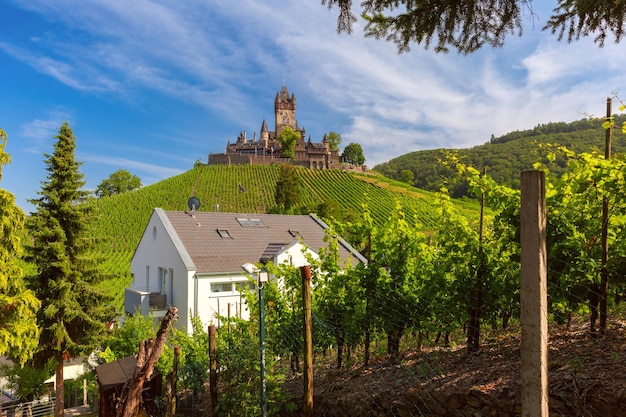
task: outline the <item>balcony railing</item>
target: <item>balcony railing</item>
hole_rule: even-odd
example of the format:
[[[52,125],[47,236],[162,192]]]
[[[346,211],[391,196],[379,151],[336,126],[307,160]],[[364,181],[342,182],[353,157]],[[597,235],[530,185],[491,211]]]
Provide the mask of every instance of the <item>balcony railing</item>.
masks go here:
[[[141,314],[146,315],[153,310],[167,310],[167,295],[163,294],[138,290],[130,288],[125,288],[125,311],[130,314],[134,314],[139,309]]]

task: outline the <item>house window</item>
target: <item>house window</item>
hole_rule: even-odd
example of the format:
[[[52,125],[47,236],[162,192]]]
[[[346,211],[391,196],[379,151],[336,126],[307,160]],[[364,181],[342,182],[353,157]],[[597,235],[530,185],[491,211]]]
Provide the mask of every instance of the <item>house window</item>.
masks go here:
[[[173,297],[173,284],[174,272],[172,268],[170,268],[169,271],[169,280],[168,297]],[[170,303],[173,304],[173,298],[170,298]]]
[[[150,291],[150,269],[149,265],[146,265],[146,290],[149,291]]]
[[[168,273],[167,269],[159,267],[158,270],[158,276],[159,290],[160,294],[166,294],[167,292],[167,286],[168,276],[167,278]]]
[[[156,240],[157,236],[157,230],[156,226],[153,226],[152,233],[152,239],[155,240]]]
[[[253,291],[257,288],[256,287],[255,283],[249,280],[245,280],[247,281],[236,282],[235,284],[237,291],[241,292],[242,293],[245,291]]]
[[[212,283],[211,286],[211,292],[215,293],[224,292],[231,292],[233,291],[233,287],[232,283],[228,282],[230,283]]]
[[[217,229],[218,234],[223,238],[232,238],[232,237],[227,229]]]

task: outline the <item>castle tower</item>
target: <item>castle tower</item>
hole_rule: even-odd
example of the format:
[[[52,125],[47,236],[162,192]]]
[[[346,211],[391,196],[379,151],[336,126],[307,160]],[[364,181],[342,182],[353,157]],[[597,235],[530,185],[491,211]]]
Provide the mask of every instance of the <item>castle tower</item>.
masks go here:
[[[286,86],[283,86],[276,96],[274,105],[275,109],[275,133],[276,137],[281,133],[285,126],[288,126],[297,131],[296,124],[295,114],[296,108],[296,99],[294,93],[290,97]]]
[[[262,123],[262,126],[260,132],[260,141],[263,142],[264,147],[267,148],[269,145],[269,132],[265,118]]]

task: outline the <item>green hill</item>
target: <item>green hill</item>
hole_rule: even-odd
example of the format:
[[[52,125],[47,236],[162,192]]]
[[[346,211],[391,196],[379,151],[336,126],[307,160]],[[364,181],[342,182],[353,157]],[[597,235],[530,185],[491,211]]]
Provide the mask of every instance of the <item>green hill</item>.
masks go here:
[[[453,177],[453,172],[440,164],[439,159],[445,158],[446,153],[456,152],[464,162],[481,169],[485,167],[492,178],[503,185],[519,188],[519,177],[521,171],[533,168],[533,164],[544,159],[538,144],[556,144],[563,145],[577,152],[588,152],[596,150],[604,154],[605,132],[601,125],[603,121],[596,119],[582,119],[571,123],[564,122],[543,124],[529,130],[511,132],[499,137],[493,137],[485,144],[465,149],[439,149],[412,152],[375,166],[373,170],[393,179],[399,179],[403,170],[410,170],[414,176],[413,186],[428,190],[438,190],[445,181]],[[626,153],[626,136],[618,129],[614,129],[613,153]],[[465,195],[462,185],[454,192],[453,196],[458,197]],[[616,123],[620,125],[626,120],[626,116],[615,116]],[[553,169],[557,175],[561,174],[564,164]]]
[[[131,192],[102,198],[95,201],[98,218],[94,225],[94,235],[99,237],[99,251],[103,258],[102,267],[111,278],[108,283],[119,297],[123,297],[123,288],[130,283],[130,261],[154,207],[159,207],[168,210],[187,210],[187,202],[192,193],[201,201],[200,211],[214,211],[247,213],[268,212],[273,208],[275,186],[280,174],[280,166],[253,166],[199,165],[190,171]],[[385,222],[392,212],[396,201],[400,203],[411,220],[415,215],[418,220],[417,229],[433,230],[438,222],[432,206],[435,193],[420,190],[380,175],[359,174],[337,170],[313,170],[298,168],[298,174],[303,184],[298,212],[316,212],[321,203],[334,201],[345,213],[358,216],[366,202],[377,224]],[[458,209],[477,219],[478,207],[474,201],[457,201]]]

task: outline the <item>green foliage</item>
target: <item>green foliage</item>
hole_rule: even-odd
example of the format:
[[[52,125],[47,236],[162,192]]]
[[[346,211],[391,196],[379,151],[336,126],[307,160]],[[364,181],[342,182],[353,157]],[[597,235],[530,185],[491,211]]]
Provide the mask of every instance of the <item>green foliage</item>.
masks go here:
[[[79,169],[80,164],[74,160],[75,139],[68,124],[64,123],[59,130],[52,155],[46,154],[47,180],[42,182],[42,190],[38,193],[40,198],[31,200],[37,211],[30,216],[27,223],[32,242],[28,247],[28,259],[36,268],[37,275],[30,278],[29,285],[43,305],[37,317],[41,332],[38,351],[35,358],[37,364],[41,366],[51,360],[55,363],[62,363],[64,355],[72,357],[91,352],[101,342],[107,323],[114,315],[108,304],[109,298],[95,286],[101,279],[93,252],[93,241],[89,234],[89,223],[93,215],[93,206],[85,203],[89,194],[81,189],[85,183]]]
[[[600,274],[602,262],[601,236],[602,232],[602,205],[605,198],[608,204],[608,244],[611,249],[607,265],[608,275],[617,281],[618,291],[623,291],[624,281],[621,277],[624,243],[623,237],[626,223],[626,199],[622,191],[626,185],[626,163],[621,156],[607,160],[597,154],[585,153],[578,154],[564,147],[553,146],[547,147],[550,164],[536,166],[547,171],[546,182],[547,229],[549,306],[550,314],[559,322],[565,322],[574,313],[597,312],[599,300]],[[495,213],[494,224],[495,237],[500,241],[493,246],[497,249],[492,255],[500,277],[509,277],[502,281],[496,281],[497,288],[510,295],[520,285],[511,282],[516,274],[512,261],[507,265],[507,258],[519,264],[519,250],[516,246],[519,239],[519,192],[504,186],[498,186],[492,178],[479,176],[478,171],[463,164],[456,164],[458,172],[469,180],[471,189],[484,189],[487,202]],[[560,160],[565,160],[567,171],[560,177],[553,175],[550,168]],[[510,303],[500,304],[503,310],[515,311]],[[592,313],[590,327],[593,333],[596,317]]]
[[[529,10],[532,15],[532,3],[522,0],[509,0],[494,2],[446,0],[427,2],[372,0],[360,4],[361,10],[355,10],[365,21],[365,36],[393,42],[397,46],[399,53],[409,51],[412,43],[420,45],[427,49],[432,47],[437,52],[447,52],[452,49],[464,54],[473,53],[484,46],[499,47],[503,45],[506,37],[514,33],[522,34],[524,14]],[[553,34],[558,33],[558,40],[565,38],[569,42],[594,34],[596,43],[603,47],[607,35],[612,33],[615,37],[615,42],[619,42],[623,36],[625,9],[623,4],[612,1],[582,2],[575,0],[560,1],[543,30],[549,29]],[[330,9],[336,5],[339,9],[337,31],[351,33],[353,24],[357,22],[353,2],[349,0],[323,0],[321,4],[327,4]]]
[[[326,138],[329,144],[329,149],[332,150],[339,150],[339,146],[342,142],[342,138],[340,134],[333,131],[330,131],[326,137]]]
[[[137,355],[141,341],[156,337],[156,329],[154,325],[154,319],[152,315],[144,316],[139,312],[134,313],[125,317],[122,324],[113,329],[106,339],[102,347],[104,349],[97,355],[106,363],[123,358]]]
[[[280,171],[280,179],[276,182],[275,197],[275,203],[281,209],[283,213],[289,213],[299,202],[300,198],[301,182],[298,173],[298,169],[292,165],[288,164],[282,164]]]
[[[326,350],[334,345],[338,349],[337,368],[341,368],[343,364],[343,351],[346,346],[353,349],[362,341],[366,307],[364,289],[360,281],[362,270],[352,268],[351,264],[341,266],[338,249],[338,240],[334,231],[330,230],[326,235],[325,239],[327,246],[320,254],[321,261],[316,265],[315,270],[323,271],[316,280],[314,304],[313,309],[316,314],[316,318],[326,324],[316,335],[316,346]]]
[[[203,327],[201,320],[196,316],[191,318],[193,330],[191,335],[188,334],[187,329],[179,330],[174,328],[174,336],[168,345],[178,345],[181,349],[179,369],[178,375],[184,388],[191,390],[195,401],[203,391],[204,385],[207,379],[207,371],[209,368],[209,358],[208,351],[209,345],[207,332]]]
[[[277,138],[277,140],[281,145],[281,152],[283,157],[293,159],[295,156],[295,150],[294,152],[296,142],[300,139],[300,133],[299,133],[288,126],[285,126]]]
[[[541,124],[530,130],[510,132],[500,137],[492,137],[490,141],[482,145],[453,151],[464,164],[481,169],[486,166],[488,175],[498,183],[519,190],[519,175],[521,171],[532,169],[537,161],[548,165],[548,154],[541,144],[555,144],[566,146],[577,153],[588,152],[604,148],[605,133],[602,127],[602,120],[592,118],[588,118],[569,123],[565,122]],[[400,176],[404,170],[411,170],[415,175],[414,185],[425,190],[438,191],[444,186],[450,190],[452,196],[457,198],[469,195],[466,182],[459,180],[455,172],[441,162],[448,159],[449,150],[435,149],[409,153],[373,167],[374,170],[390,178],[401,180]],[[617,128],[614,132],[613,150],[616,155],[626,152],[626,135]],[[560,154],[557,160],[550,164],[550,173],[558,177],[568,169],[566,159]],[[614,126],[619,126],[626,121],[626,115],[613,117]]]
[[[400,171],[400,181],[407,183],[412,185],[415,177],[413,171],[407,169]]]
[[[250,165],[237,166],[217,165],[200,165],[190,171],[128,193],[100,199],[92,199],[91,203],[98,216],[92,224],[90,235],[99,237],[96,243],[97,252],[103,256],[99,269],[106,275],[106,279],[100,286],[116,296],[114,303],[119,312],[123,311],[123,291],[132,281],[130,274],[130,261],[154,207],[160,207],[166,210],[180,210],[184,208],[192,190],[202,203],[201,210],[244,213],[268,212],[275,207],[276,184],[281,179],[281,165],[266,166]],[[408,214],[409,223],[416,216],[421,220],[418,226],[424,230],[433,230],[439,222],[431,208],[435,194],[414,188],[381,175],[359,174],[337,170],[320,170],[296,169],[301,185],[298,204],[292,209],[294,213],[315,213],[322,202],[333,202],[340,207],[341,218],[335,217],[336,211],[329,211],[336,220],[353,221],[362,216],[364,202],[369,199],[372,219],[375,224],[382,226],[393,210],[397,200]],[[476,213],[477,205],[474,201],[453,201],[454,207],[464,214]],[[240,183],[247,191],[243,194],[238,187]]]
[[[393,305],[394,309],[386,312],[383,328],[387,336],[387,352],[395,358],[399,352],[399,342],[405,330],[409,327],[418,326],[424,315],[423,304],[426,300],[424,291],[426,287],[426,281],[432,267],[430,249],[426,243],[426,236],[422,233],[417,233],[405,218],[406,214],[398,204],[395,211],[383,228],[374,231],[372,238],[372,249],[368,268],[374,267],[379,268],[378,280],[375,285],[377,293],[384,294],[384,302]]]
[[[36,313],[40,304],[33,291],[27,289],[22,270],[18,261],[22,254],[22,247],[21,238],[23,231],[25,215],[15,204],[14,195],[0,188],[0,266],[0,320],[0,354],[10,355],[23,365],[36,349],[38,344],[39,330],[37,326]],[[10,156],[4,151],[7,139],[4,131],[0,128],[0,180],[2,176],[2,165],[10,163]]]
[[[364,164],[365,160],[363,150],[360,144],[356,143],[350,143],[345,147],[341,157],[342,162],[353,165],[360,165]]]
[[[258,308],[254,296],[247,295],[248,302],[252,305],[251,312],[251,319],[247,321],[234,318],[227,319],[217,333],[216,343],[221,391],[217,411],[220,415],[225,414],[235,417],[245,417],[261,414],[260,401],[261,382],[260,377],[260,366]],[[266,355],[266,384],[268,415],[273,416],[280,415],[282,405],[286,399],[286,395],[281,391],[281,386],[286,377],[277,362],[277,356],[270,350]],[[268,330],[268,339],[272,337],[272,333]]]
[[[5,388],[13,391],[17,397],[26,402],[42,398],[46,393],[44,382],[47,379],[55,372],[47,367],[41,369],[28,365],[23,366],[19,364],[2,364],[0,367],[0,374],[6,378],[7,383]]]
[[[140,188],[142,184],[139,177],[130,173],[127,170],[121,169],[110,175],[108,179],[103,180],[98,186],[95,193],[97,197],[111,196],[111,195],[124,193],[130,191]]]
[[[565,38],[569,42],[594,34],[594,41],[602,47],[608,35],[612,33],[615,37],[615,43],[618,43],[624,35],[624,28],[626,12],[626,8],[624,4],[620,2],[606,1],[595,2],[590,5],[581,3],[574,0],[564,0],[559,2],[558,7],[554,9],[554,13],[547,22],[545,29],[550,29],[552,34],[558,33],[558,37],[559,41]]]

